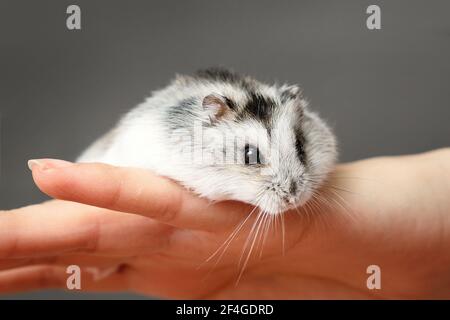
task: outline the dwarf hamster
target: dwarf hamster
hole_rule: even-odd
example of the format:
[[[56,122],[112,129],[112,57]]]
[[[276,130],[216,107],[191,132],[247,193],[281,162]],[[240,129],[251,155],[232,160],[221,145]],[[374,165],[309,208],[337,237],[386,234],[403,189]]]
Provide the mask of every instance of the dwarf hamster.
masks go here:
[[[174,179],[200,196],[213,200],[238,200],[257,206],[261,211],[271,214],[276,214],[305,203],[324,180],[336,161],[336,140],[331,130],[319,116],[310,110],[300,88],[295,85],[270,85],[222,68],[210,68],[189,76],[178,75],[167,87],[156,91],[144,102],[127,113],[112,130],[95,142],[79,157],[78,162],[101,162],[114,165],[147,168],[160,175]]]

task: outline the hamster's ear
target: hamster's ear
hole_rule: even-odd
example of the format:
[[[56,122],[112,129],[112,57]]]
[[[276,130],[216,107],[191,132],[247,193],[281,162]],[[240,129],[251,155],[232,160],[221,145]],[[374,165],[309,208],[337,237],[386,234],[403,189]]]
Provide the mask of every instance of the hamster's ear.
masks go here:
[[[221,95],[217,94],[211,94],[204,97],[202,104],[204,109],[207,113],[208,118],[209,117],[211,124],[215,123],[219,121],[226,116],[230,114],[231,109],[227,102],[227,99]]]

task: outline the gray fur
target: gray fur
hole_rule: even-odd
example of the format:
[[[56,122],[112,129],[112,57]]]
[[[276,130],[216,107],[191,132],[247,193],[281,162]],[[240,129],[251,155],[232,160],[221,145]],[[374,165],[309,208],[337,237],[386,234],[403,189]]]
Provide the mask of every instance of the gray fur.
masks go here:
[[[146,101],[129,112],[106,138],[100,140],[85,152],[79,161],[101,161],[118,165],[138,166],[148,168],[159,174],[172,178],[200,195],[214,200],[231,199],[252,203],[266,212],[275,214],[306,202],[323,182],[335,163],[337,154],[335,137],[324,121],[310,109],[299,87],[294,85],[269,85],[224,69],[216,68],[201,71],[192,76],[179,76],[168,86],[156,92]],[[243,142],[258,147],[264,163],[245,165],[244,160]],[[212,151],[213,157],[200,163],[181,151],[189,148]],[[201,142],[183,139],[195,136],[195,124],[201,123],[202,137]],[[205,97],[211,97],[220,103],[218,107],[201,104]],[[230,146],[223,143],[223,138],[232,135],[237,142]],[[217,161],[229,157],[235,160],[231,163]]]

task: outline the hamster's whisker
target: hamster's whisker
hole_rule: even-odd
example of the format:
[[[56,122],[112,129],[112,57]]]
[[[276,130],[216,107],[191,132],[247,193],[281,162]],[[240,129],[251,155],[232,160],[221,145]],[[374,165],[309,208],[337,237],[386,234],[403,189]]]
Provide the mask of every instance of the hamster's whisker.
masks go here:
[[[252,242],[245,260],[241,268],[241,270],[237,279],[236,284],[237,286],[239,282],[247,265],[253,251],[254,246],[257,239],[261,227],[262,217],[266,214],[268,214],[266,212],[261,210],[254,225],[247,239],[249,241],[253,232],[252,231],[255,230]],[[242,257],[245,252],[244,250],[239,263],[240,264]],[[255,228],[256,225],[256,230]]]
[[[278,233],[279,225],[279,221],[277,215],[275,215],[274,220],[274,229],[276,235]]]
[[[266,242],[268,235],[270,232],[271,220],[272,220],[274,215],[272,214],[267,214],[266,217],[265,223],[263,230],[264,236],[262,241],[260,253],[259,257],[261,258],[263,253],[264,246]]]
[[[251,239],[253,233],[259,222],[264,215],[266,213],[261,209],[261,205],[263,205],[262,199],[263,200],[262,196],[263,196],[265,191],[261,189],[258,193],[257,200],[257,207],[255,207],[259,209],[259,212],[248,235],[241,254],[238,264],[238,266],[240,266],[247,247]]]
[[[261,221],[260,228],[261,230],[258,242],[255,248],[255,252],[263,250],[262,249],[263,241],[265,233],[265,228],[268,215],[268,214],[264,212]]]
[[[305,205],[306,209],[307,209],[306,214],[308,222],[308,223],[312,223],[310,222],[314,221],[314,208],[313,210],[311,202],[307,201]],[[297,211],[299,211],[298,209],[297,207]]]
[[[313,216],[314,215],[317,215],[317,211],[318,213],[320,210],[320,206],[322,206],[318,201],[315,194],[312,195],[312,196],[307,203],[308,203],[312,211]],[[315,212],[316,211],[316,214]]]
[[[252,226],[251,230],[250,230],[243,247],[243,250],[240,257],[238,264],[239,268],[241,266],[243,258],[245,254],[247,247],[249,244],[252,238],[252,236],[263,214],[263,212],[260,208],[259,211],[259,212]]]
[[[269,215],[265,212],[264,212],[260,223],[258,227],[259,228],[261,232],[259,234],[254,251],[257,252],[257,251],[262,249],[262,244],[264,237],[265,224],[268,216]]]
[[[304,218],[306,215],[307,223],[308,225],[311,221],[311,219],[310,214],[311,214],[310,210],[310,206],[309,202],[306,202],[302,207],[304,208],[304,212],[302,213],[297,207],[293,208],[295,209],[297,214],[300,218]]]
[[[309,202],[313,209],[313,211],[317,211],[313,218],[317,220],[318,219],[321,224],[326,226],[326,228],[329,228],[330,226],[328,219],[326,219],[322,216],[321,212],[325,211],[324,210],[324,207],[329,207],[329,204],[323,200],[321,195],[316,192],[313,192],[313,194],[309,201]]]
[[[255,211],[258,207],[254,207],[250,212],[247,217],[242,220],[234,229],[221,245],[216,251],[201,264],[199,268],[206,263],[212,260],[219,252],[222,248],[224,248],[215,265],[217,265],[218,262],[222,257],[232,241],[237,235],[239,232]]]
[[[336,175],[333,175],[332,178],[335,179],[345,179],[350,180],[348,179],[362,180],[374,182],[382,182],[378,180],[373,178],[357,176]],[[308,173],[309,176],[314,177],[322,177],[323,175],[311,173]]]
[[[245,224],[250,218],[257,209],[260,203],[261,197],[263,192],[258,192],[256,199],[257,206],[254,207],[247,216],[247,217],[242,220],[234,229],[230,234],[215,252],[202,263],[197,267],[197,270],[201,268],[202,266],[210,261],[222,250],[222,251],[216,260],[214,264],[208,273],[205,277],[204,280],[214,271],[218,264],[222,259],[224,255],[234,239],[235,239]]]
[[[345,189],[341,187],[338,187],[332,184],[327,183],[327,184],[324,185],[324,188],[334,189],[335,190],[349,193],[353,195],[359,195],[361,196],[362,194],[356,192],[351,190]]]
[[[276,215],[279,216],[280,216],[281,223],[282,241],[282,251],[283,257],[285,254],[285,221],[283,212]]]
[[[303,208],[305,213],[303,215],[300,211],[297,206],[295,207],[294,208],[298,216],[302,217],[304,215],[308,216],[309,215],[308,211],[309,211],[308,203],[309,201],[305,203],[302,207]]]
[[[354,212],[353,212],[348,204],[348,203],[339,193],[334,190],[330,189],[329,191],[336,197],[331,196],[329,199],[338,205],[339,207],[343,209],[346,216],[352,220],[352,222],[355,222],[356,220]]]
[[[350,218],[351,220],[355,221],[355,215],[350,209],[346,207],[347,203],[344,198],[335,191],[328,188],[328,192],[333,193],[329,197],[325,197],[323,193],[314,192],[313,194],[312,201],[320,203],[319,206],[319,210],[324,211],[332,210],[336,210],[337,208],[342,209],[346,217]],[[330,227],[330,219],[322,219],[322,223]],[[345,202],[342,204],[340,201]],[[316,216],[321,216],[320,214]],[[335,198],[338,197],[338,199]]]

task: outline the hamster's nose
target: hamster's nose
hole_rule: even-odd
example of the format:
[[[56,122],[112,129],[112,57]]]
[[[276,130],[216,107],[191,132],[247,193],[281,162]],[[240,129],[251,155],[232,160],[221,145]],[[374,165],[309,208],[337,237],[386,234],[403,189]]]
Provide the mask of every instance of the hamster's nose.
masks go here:
[[[285,196],[284,198],[283,196],[283,202],[287,205],[294,205],[295,203],[295,199],[292,197]]]

